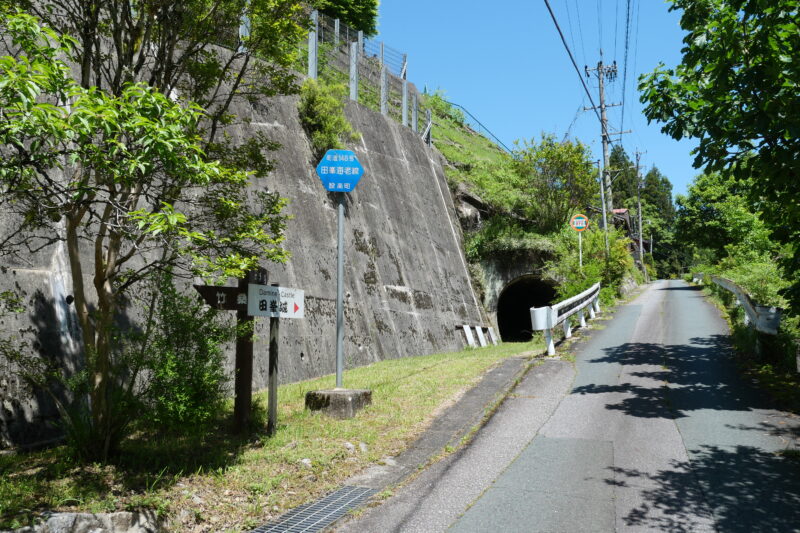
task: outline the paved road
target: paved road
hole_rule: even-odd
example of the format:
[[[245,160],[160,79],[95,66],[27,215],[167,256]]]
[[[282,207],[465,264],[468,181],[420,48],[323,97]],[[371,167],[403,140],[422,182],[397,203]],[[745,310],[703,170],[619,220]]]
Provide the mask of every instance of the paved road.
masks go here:
[[[771,409],[765,397],[739,378],[732,364],[725,322],[696,289],[675,280],[653,283],[636,300],[618,309],[613,319],[576,348],[576,364],[553,360],[533,369],[468,448],[431,467],[382,504],[338,529],[342,531],[496,532],[673,531],[764,532],[800,531],[800,462],[775,453],[796,446],[800,437],[799,419]]]

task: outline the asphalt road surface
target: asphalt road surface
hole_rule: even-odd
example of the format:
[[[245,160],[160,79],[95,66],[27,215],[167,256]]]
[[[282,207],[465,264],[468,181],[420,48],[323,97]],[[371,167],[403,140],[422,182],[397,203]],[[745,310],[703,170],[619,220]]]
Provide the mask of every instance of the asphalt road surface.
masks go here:
[[[576,362],[548,361],[533,369],[468,447],[427,469],[381,504],[337,529],[341,531],[464,532],[555,532],[658,531],[779,532],[800,531],[800,459],[780,452],[798,447],[800,420],[772,408],[766,396],[738,377],[732,358],[726,325],[715,308],[696,289],[680,281],[655,281],[631,303],[620,307],[602,329],[574,347]]]

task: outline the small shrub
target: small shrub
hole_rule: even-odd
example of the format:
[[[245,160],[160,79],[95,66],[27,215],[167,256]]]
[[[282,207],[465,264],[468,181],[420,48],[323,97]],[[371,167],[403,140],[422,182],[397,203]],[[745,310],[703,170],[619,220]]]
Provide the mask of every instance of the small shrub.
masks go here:
[[[346,87],[341,84],[329,84],[312,79],[306,79],[300,90],[300,100],[298,104],[300,120],[308,136],[316,156],[321,156],[326,150],[344,148],[345,141],[358,139],[344,113]]]
[[[225,371],[223,345],[235,337],[235,327],[224,324],[216,310],[204,307],[198,300],[180,293],[175,287],[170,276],[164,276],[150,289],[157,292],[157,303],[153,314],[149,339],[145,339],[147,377],[142,400],[149,407],[146,417],[148,421],[162,427],[177,430],[201,428],[207,424],[221,408],[228,392]]]

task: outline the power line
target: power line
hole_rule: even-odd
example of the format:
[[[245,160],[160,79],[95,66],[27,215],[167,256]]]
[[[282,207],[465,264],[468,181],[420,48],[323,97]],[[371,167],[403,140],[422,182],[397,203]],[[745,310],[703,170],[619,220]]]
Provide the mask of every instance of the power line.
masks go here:
[[[620,125],[620,130],[624,130],[625,104],[627,89],[628,55],[629,53],[630,31],[631,15],[631,0],[627,0],[626,18],[625,41],[625,51],[623,65],[622,103]]]
[[[575,9],[577,17],[579,34],[581,46],[582,58],[584,63],[586,63],[586,54],[584,42],[583,37],[582,27],[580,15],[580,9],[578,6],[578,0],[574,0],[575,2]],[[551,12],[552,15],[552,9]]]
[[[598,38],[600,54],[602,57],[603,41],[603,28],[601,6],[601,0],[597,0],[597,10],[598,30],[599,28],[598,34]]]
[[[583,76],[565,39],[564,35],[548,0],[543,0],[555,25],[567,53],[576,72],[595,113],[603,128],[604,135],[608,135],[605,125],[595,104],[590,91],[583,78]]]
[[[569,6],[569,2],[566,2],[565,5],[567,13],[568,23],[572,45],[573,49],[576,49],[574,36],[573,32],[573,28],[571,20],[570,10]]]

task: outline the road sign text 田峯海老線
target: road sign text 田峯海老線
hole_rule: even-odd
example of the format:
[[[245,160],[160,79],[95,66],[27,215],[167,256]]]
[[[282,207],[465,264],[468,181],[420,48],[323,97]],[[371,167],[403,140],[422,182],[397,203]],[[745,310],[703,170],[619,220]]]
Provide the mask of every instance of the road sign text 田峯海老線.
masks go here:
[[[353,151],[345,150],[328,150],[316,167],[316,172],[326,190],[333,192],[349,192],[353,191],[364,174],[364,169]]]

